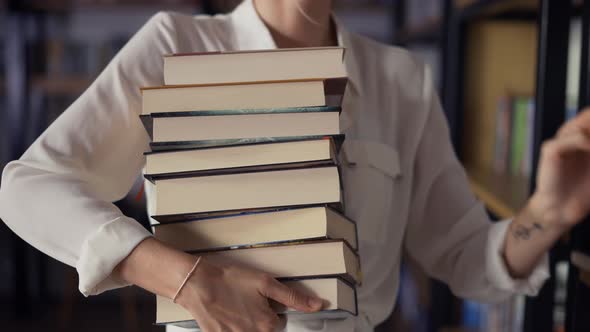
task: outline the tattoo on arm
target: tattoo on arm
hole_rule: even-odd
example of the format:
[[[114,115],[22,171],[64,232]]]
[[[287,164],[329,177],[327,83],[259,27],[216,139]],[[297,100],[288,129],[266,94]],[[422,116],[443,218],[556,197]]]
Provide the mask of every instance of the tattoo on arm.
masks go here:
[[[537,223],[533,223],[532,226],[526,227],[528,226],[522,225],[516,225],[512,232],[514,237],[517,239],[528,240],[531,236],[534,231],[542,231],[543,227],[539,224]]]

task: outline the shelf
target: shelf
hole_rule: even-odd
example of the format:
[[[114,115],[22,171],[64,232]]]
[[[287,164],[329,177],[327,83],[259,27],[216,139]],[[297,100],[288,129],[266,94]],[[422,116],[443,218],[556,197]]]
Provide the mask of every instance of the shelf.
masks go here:
[[[529,197],[529,182],[527,178],[514,176],[497,174],[490,170],[483,170],[472,167],[466,167],[471,187],[476,196],[480,199],[493,214],[502,219],[510,218],[517,214],[520,209],[524,207]]]
[[[133,7],[150,7],[166,9],[186,8],[187,7],[194,8],[199,5],[198,1],[192,0],[170,0],[166,1],[158,0],[122,0],[118,1],[104,0],[31,0],[26,5],[22,5],[17,9],[32,11],[43,11],[60,13],[69,11],[73,9],[83,9],[87,8],[92,9],[113,9]]]
[[[32,84],[33,88],[36,88],[49,95],[73,95],[82,93],[92,82],[92,78],[84,76],[79,76],[57,77],[54,78],[42,76],[38,76],[32,78]]]
[[[441,31],[441,18],[432,18],[427,20],[422,24],[418,26],[411,26],[403,29],[398,32],[396,38],[396,43],[402,44],[415,43],[429,43],[436,42],[440,39]]]
[[[538,0],[455,0],[454,5],[462,18],[468,18],[492,16],[507,13],[527,13],[536,12],[538,8]]]

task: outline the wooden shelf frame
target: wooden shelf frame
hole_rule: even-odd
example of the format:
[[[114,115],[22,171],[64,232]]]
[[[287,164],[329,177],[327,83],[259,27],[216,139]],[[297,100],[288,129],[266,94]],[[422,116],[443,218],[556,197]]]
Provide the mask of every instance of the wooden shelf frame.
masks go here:
[[[514,217],[525,205],[528,199],[530,182],[527,178],[496,173],[491,170],[480,169],[467,166],[466,168],[471,188],[475,194],[486,206],[490,212],[500,219],[508,219]]]

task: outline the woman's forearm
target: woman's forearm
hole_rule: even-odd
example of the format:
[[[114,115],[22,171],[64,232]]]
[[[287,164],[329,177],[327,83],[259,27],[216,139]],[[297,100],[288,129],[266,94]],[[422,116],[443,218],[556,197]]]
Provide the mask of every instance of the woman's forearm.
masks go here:
[[[504,249],[504,258],[509,271],[513,278],[520,279],[528,277],[532,272],[543,256],[556,243],[566,230],[560,223],[553,219],[555,215],[548,211],[544,204],[533,197],[526,206],[511,223],[506,234]]]
[[[131,253],[131,254],[118,265],[113,272],[114,276],[145,289],[151,292],[168,298],[172,298],[180,285],[193,266],[196,260],[194,256],[169,247],[153,238],[147,238],[138,245]]]
[[[199,261],[195,272],[190,273],[197,262],[196,257],[171,248],[151,237],[140,243],[125,260],[115,267],[114,276],[141,287],[153,293],[172,299],[178,290],[177,303],[190,313],[204,331],[275,331],[284,329],[285,320],[280,318],[269,305],[269,300],[274,300],[290,308],[305,312],[319,311],[324,304],[321,299],[302,293],[286,286],[266,273],[237,266],[220,266],[210,263],[205,259]],[[183,284],[189,273],[191,277]]]

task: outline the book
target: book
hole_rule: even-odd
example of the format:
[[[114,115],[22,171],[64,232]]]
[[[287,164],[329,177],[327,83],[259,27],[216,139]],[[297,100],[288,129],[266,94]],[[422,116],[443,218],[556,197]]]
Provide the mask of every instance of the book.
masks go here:
[[[325,139],[327,135],[312,135],[310,136],[298,136],[276,137],[262,137],[248,138],[226,139],[217,140],[215,139],[210,139],[198,141],[187,141],[155,142],[150,142],[150,146],[151,152],[178,151],[183,150],[212,148],[229,147],[237,147],[247,145],[274,143],[288,142]],[[337,137],[342,141],[345,135],[328,135],[332,137]]]
[[[535,88],[536,66],[534,59],[538,48],[538,33],[536,25],[526,22],[487,21],[479,22],[468,29],[466,36],[466,53],[464,86],[464,109],[469,111],[464,112],[463,117],[462,136],[463,145],[461,150],[462,162],[472,169],[484,170],[493,168],[495,153],[495,124],[497,116],[497,104],[499,99],[507,94],[515,96],[529,96],[534,95]],[[519,49],[518,54],[510,50]]]
[[[238,247],[243,246],[309,240],[332,239],[340,239],[346,241],[355,251],[357,247],[356,228],[355,223],[327,206],[306,207],[242,214],[244,213],[233,214],[217,217],[154,225],[154,232],[155,238],[177,249],[184,251],[194,251],[210,249]]]
[[[279,170],[258,172],[258,171],[229,174],[171,178],[156,180],[151,191],[154,195],[155,219],[159,216],[239,209],[339,202],[341,197],[339,173],[336,166],[321,166],[308,168]]]
[[[167,85],[203,84],[254,81],[281,80],[316,78],[331,78],[347,76],[343,61],[344,53],[344,47],[317,47],[315,48],[298,48],[263,50],[195,53],[173,54],[164,57],[164,80]]]
[[[340,277],[354,284],[361,283],[359,259],[356,252],[344,240],[324,240],[316,241],[294,242],[253,246],[247,246],[221,250],[216,249],[203,251],[193,252],[206,258],[215,264],[224,265],[228,264],[250,268],[265,272],[276,278],[298,278],[327,276]]]
[[[292,309],[274,308],[277,313],[288,315],[289,319],[298,319],[302,320],[319,319],[340,319],[357,315],[357,305],[356,292],[355,288],[345,281],[339,278],[305,278],[307,279],[284,280],[283,283],[307,295],[319,297],[325,301],[325,307],[321,311],[313,313],[304,313],[296,311]],[[164,297],[156,296],[156,324],[165,325],[174,325],[186,328],[197,328],[197,325],[190,313],[181,306]]]
[[[213,84],[174,86],[146,87],[141,89],[142,97],[142,114],[184,112],[203,110],[209,111],[239,109],[265,109],[299,107],[326,106],[327,102],[326,95],[343,95],[346,84],[346,78],[338,78],[336,79],[316,79],[285,81],[272,81],[240,83]]]
[[[527,98],[527,103],[526,136],[524,145],[523,160],[521,164],[520,172],[523,176],[527,177],[531,176],[534,165],[533,164],[534,143],[535,119],[535,105],[534,98]]]
[[[513,102],[511,137],[510,168],[510,173],[513,175],[521,175],[522,166],[525,154],[527,135],[528,137],[527,131],[529,126],[527,123],[529,103],[527,98],[520,97],[516,97]]]
[[[313,207],[323,206],[328,207],[340,213],[344,213],[342,202],[332,202],[334,203],[310,204],[306,204],[286,206],[268,207],[241,209],[236,209],[217,211],[210,211],[194,213],[190,213],[171,215],[154,215],[150,217],[158,223],[151,224],[154,226],[162,224],[191,221],[214,218],[218,218],[241,215],[281,211],[289,209],[293,209]],[[153,202],[153,194],[150,197],[150,202]]]
[[[340,107],[314,108],[313,112],[258,113],[218,115],[203,115],[199,114],[163,116],[152,114],[151,119],[153,126],[151,133],[153,142],[188,141],[235,139],[245,138],[268,137],[306,136],[321,135],[336,135],[340,133],[339,120]]]
[[[144,174],[144,178],[153,183],[160,180],[185,178],[214,176],[251,173],[257,173],[271,171],[280,171],[293,170],[331,166],[336,165],[336,161],[332,158],[327,160],[320,160],[299,162],[287,163],[276,165],[257,165],[238,167],[192,171],[173,173],[151,174]]]
[[[183,173],[194,171],[242,167],[260,165],[278,165],[288,163],[327,160],[334,160],[342,140],[341,136],[327,137],[320,139],[314,139],[295,141],[278,142],[276,143],[246,144],[238,146],[232,146],[185,149],[146,153],[145,176],[148,177],[153,175]]]
[[[495,150],[495,154],[493,166],[494,171],[499,174],[506,174],[508,173],[510,157],[512,113],[512,99],[508,96],[504,96],[498,100],[497,104],[496,125]]]
[[[262,109],[247,109],[225,110],[199,110],[183,112],[162,112],[147,114],[141,114],[140,119],[142,122],[151,139],[153,139],[154,125],[154,118],[169,117],[210,116],[233,115],[275,114],[300,113],[331,112],[341,112],[341,106],[318,106],[316,107],[294,107],[284,108]]]

